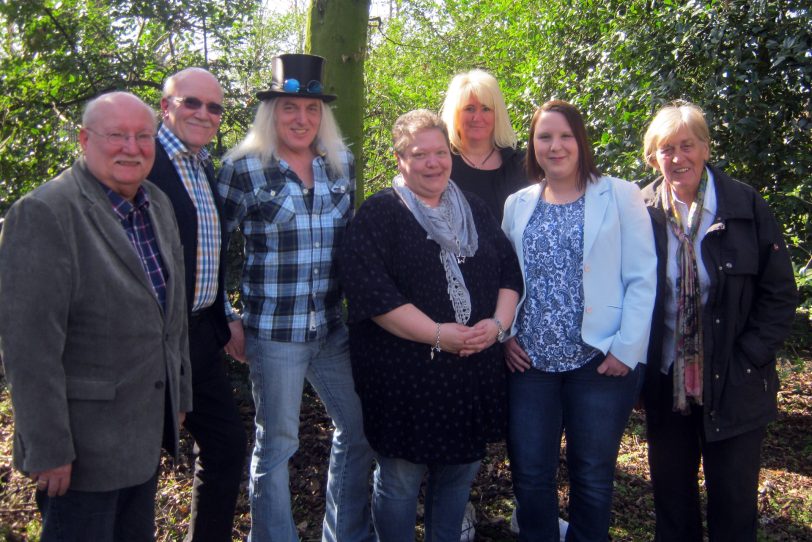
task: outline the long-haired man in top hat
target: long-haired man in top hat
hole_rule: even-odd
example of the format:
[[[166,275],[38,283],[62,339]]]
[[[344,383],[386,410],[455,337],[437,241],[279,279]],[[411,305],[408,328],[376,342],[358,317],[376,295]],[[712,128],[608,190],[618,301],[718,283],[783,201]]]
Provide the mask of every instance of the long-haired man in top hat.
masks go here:
[[[322,540],[346,542],[374,539],[369,512],[369,476],[373,454],[364,436],[360,401],[354,389],[335,258],[353,212],[355,175],[353,158],[343,141],[328,104],[336,97],[323,92],[323,58],[311,55],[282,55],[274,59],[271,89],[256,94],[261,101],[251,129],[244,140],[227,153],[218,177],[218,190],[224,201],[223,219],[229,233],[239,226],[245,239],[246,261],[242,277],[242,317],[230,316],[231,339],[225,352],[249,362],[256,413],[256,439],[250,469],[250,494],[252,523],[249,541],[294,542],[298,536],[290,505],[288,461],[298,447],[299,412],[305,378],[318,393],[334,423]]]

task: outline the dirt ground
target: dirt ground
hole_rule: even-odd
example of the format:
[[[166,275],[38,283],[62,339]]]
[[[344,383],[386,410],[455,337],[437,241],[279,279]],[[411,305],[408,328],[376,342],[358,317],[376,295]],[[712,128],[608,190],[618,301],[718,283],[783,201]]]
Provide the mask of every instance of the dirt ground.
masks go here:
[[[763,464],[759,487],[760,541],[812,541],[812,360],[797,360],[792,364],[785,360],[781,364],[782,389],[779,395],[780,419],[770,425],[763,452]],[[290,464],[295,518],[303,541],[320,541],[331,427],[322,405],[309,388],[303,403],[300,432],[301,447]],[[643,542],[653,538],[654,516],[646,453],[646,442],[642,412],[634,412],[621,445],[615,488],[611,537],[613,541]],[[39,523],[31,483],[11,467],[12,416],[9,396],[4,381],[0,380],[0,541],[38,541]],[[512,508],[512,491],[504,444],[492,445],[476,480],[471,497],[477,511],[476,541],[515,541],[508,527]],[[176,465],[165,457],[156,507],[158,541],[181,541],[187,525],[193,460],[191,439],[184,433],[182,454]],[[247,430],[253,437],[253,407],[248,390],[246,368],[234,366],[234,382]],[[246,476],[238,505],[233,540],[245,540],[251,527]],[[562,454],[559,494],[562,517],[567,517],[566,462]]]

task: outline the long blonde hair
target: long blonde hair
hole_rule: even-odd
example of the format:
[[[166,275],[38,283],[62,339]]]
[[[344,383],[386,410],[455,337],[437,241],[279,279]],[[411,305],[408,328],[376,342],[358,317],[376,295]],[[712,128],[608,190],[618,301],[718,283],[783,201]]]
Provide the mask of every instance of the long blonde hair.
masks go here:
[[[263,164],[268,164],[275,157],[278,146],[278,137],[275,126],[275,108],[278,98],[266,99],[260,103],[251,128],[243,140],[227,152],[224,158],[234,161],[247,155],[257,155]],[[348,147],[344,142],[336,121],[329,105],[321,102],[321,119],[318,132],[313,144],[314,151],[324,155],[329,170],[335,175],[348,176],[342,157],[343,152],[348,151]]]
[[[501,148],[516,148],[517,142],[517,136],[511,125],[505,102],[497,81],[490,73],[479,68],[456,75],[450,82],[440,114],[448,129],[450,142],[453,149],[457,151],[461,148],[462,142],[458,120],[460,111],[467,103],[471,96],[475,96],[480,103],[494,110],[494,144]]]

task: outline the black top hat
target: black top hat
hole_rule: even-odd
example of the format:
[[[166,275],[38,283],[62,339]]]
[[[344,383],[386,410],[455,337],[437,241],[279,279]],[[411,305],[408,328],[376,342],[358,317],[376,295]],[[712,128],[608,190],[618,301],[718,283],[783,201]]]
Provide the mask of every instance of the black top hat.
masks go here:
[[[325,102],[330,102],[336,99],[336,95],[324,94],[322,81],[324,58],[315,55],[303,54],[284,54],[272,58],[272,81],[270,90],[260,91],[256,95],[259,100],[266,100],[277,97],[288,96],[320,99]]]

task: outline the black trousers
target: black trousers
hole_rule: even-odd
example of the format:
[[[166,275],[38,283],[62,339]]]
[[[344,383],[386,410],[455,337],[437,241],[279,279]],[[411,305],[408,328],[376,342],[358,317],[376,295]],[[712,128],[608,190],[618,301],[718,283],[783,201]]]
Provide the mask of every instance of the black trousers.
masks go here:
[[[648,427],[649,461],[654,492],[656,519],[655,542],[703,542],[698,477],[701,458],[707,493],[707,523],[710,542],[755,542],[757,530],[757,494],[761,446],[767,430],[763,427],[719,441],[709,442],[704,437],[702,407],[694,405],[689,416],[672,411],[673,375],[660,375],[659,412],[659,424]]]
[[[200,316],[193,318],[189,325],[190,355],[192,370],[193,396],[193,411],[187,414],[184,425],[195,440],[196,458],[189,530],[185,541],[190,542],[210,541],[215,542],[231,541],[233,520],[247,450],[247,436],[232,391],[223,354],[217,342],[211,309],[207,309]]]

